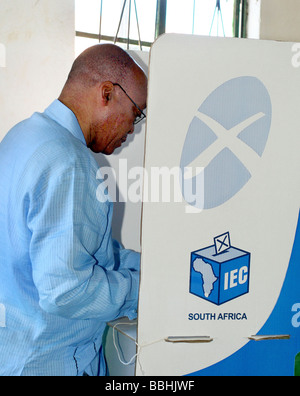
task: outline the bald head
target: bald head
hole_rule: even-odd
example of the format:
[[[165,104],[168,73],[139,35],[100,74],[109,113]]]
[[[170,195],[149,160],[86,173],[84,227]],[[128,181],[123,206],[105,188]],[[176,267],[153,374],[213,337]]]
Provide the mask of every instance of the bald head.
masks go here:
[[[74,84],[80,84],[88,88],[104,81],[109,81],[127,86],[132,83],[139,69],[140,69],[133,59],[122,49],[116,45],[108,44],[99,44],[87,49],[75,60],[68,78],[67,85]]]

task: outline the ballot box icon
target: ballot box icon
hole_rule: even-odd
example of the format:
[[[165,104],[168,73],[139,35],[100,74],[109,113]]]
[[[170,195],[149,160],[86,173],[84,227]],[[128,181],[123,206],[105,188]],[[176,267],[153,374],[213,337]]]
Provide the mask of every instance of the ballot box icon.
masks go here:
[[[227,233],[215,238],[215,245],[210,246],[193,252],[191,254],[190,283],[190,293],[217,305],[221,305],[227,302],[249,293],[250,263],[251,254],[248,252],[230,245],[230,235]],[[216,254],[216,247],[219,247],[219,252]]]

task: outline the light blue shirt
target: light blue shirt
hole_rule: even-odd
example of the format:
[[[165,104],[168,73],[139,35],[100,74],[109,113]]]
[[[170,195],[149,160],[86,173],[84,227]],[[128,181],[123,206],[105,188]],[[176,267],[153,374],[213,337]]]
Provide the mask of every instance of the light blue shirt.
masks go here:
[[[102,353],[102,339],[107,321],[126,316],[132,319],[136,316],[138,292],[140,257],[138,253],[123,249],[111,236],[111,227],[113,203],[103,200],[97,200],[97,194],[105,193],[103,185],[97,178],[98,165],[87,146],[82,132],[74,113],[57,100],[43,114],[35,113],[31,118],[20,123],[11,130],[0,144],[0,305],[2,316],[0,324],[0,375],[17,376],[77,376],[86,372],[92,375],[106,375],[106,369]]]

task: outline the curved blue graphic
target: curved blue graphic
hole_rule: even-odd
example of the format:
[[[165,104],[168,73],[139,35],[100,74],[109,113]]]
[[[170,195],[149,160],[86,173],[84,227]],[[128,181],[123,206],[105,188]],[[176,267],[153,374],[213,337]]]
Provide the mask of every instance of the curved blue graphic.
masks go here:
[[[300,270],[300,216],[295,237],[294,245],[285,281],[281,291],[280,296],[274,309],[267,321],[258,334],[264,335],[287,334],[291,336],[291,340],[255,341],[251,341],[245,346],[235,353],[226,359],[206,369],[194,373],[189,375],[202,376],[294,376],[294,371],[295,357],[300,351],[300,312],[296,313],[295,307],[300,307],[300,294],[299,290]]]
[[[256,162],[263,155],[269,135],[272,117],[272,108],[271,101],[268,91],[261,81],[254,77],[245,76],[233,79],[226,82],[211,93],[198,110],[189,127],[183,149],[180,164],[181,169],[184,176],[184,168],[197,166],[204,168],[204,200],[197,200],[190,202],[186,199],[189,204],[200,209],[210,209],[222,205],[240,191],[251,178],[251,164],[245,163],[245,151],[251,154],[252,162]],[[183,198],[185,197],[184,184],[184,178],[181,182]],[[196,175],[192,183],[197,183]]]

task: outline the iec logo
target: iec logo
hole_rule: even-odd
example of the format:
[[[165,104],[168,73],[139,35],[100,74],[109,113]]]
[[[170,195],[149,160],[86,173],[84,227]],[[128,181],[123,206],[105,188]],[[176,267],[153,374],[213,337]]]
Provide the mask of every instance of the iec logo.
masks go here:
[[[231,246],[229,233],[226,233],[214,238],[215,244],[214,245],[191,253],[190,293],[218,305],[222,304],[248,293],[249,289],[250,265],[250,253]]]
[[[190,205],[200,209],[210,209],[222,205],[240,191],[251,178],[253,170],[265,149],[269,134],[272,116],[272,107],[269,93],[261,81],[254,77],[240,77],[228,81],[211,93],[200,107],[189,127],[183,149],[180,166],[183,173],[185,168],[203,168],[201,175],[194,175],[190,182],[194,186],[200,183],[204,186],[201,199],[191,200],[182,187],[182,195]],[[187,183],[181,183],[183,187]]]

